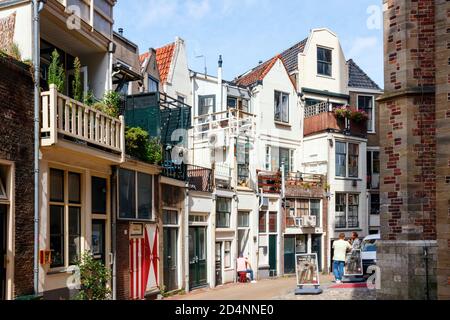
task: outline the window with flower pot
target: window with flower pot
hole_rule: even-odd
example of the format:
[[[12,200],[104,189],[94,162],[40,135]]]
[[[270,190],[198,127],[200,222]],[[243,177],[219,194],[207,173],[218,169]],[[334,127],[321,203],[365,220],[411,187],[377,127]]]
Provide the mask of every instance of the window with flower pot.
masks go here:
[[[82,212],[81,185],[81,175],[77,173],[54,169],[50,169],[50,176],[50,248],[52,255],[51,268],[67,267],[76,264],[80,256],[81,248],[81,216]]]

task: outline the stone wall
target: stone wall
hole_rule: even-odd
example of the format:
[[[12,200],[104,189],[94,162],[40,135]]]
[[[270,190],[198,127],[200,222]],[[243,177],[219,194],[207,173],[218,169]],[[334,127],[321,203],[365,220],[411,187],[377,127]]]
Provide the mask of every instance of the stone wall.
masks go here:
[[[5,51],[9,51],[14,42],[14,32],[15,28],[16,14],[14,13],[9,16],[4,18],[0,18],[0,50]]]
[[[33,109],[33,85],[28,66],[8,58],[0,57],[0,159],[11,161],[15,163],[15,245],[14,278],[14,296],[28,295],[33,293],[33,264],[34,224],[34,210],[33,155],[34,137],[33,128],[34,124]]]
[[[449,62],[450,56],[450,2],[443,0],[435,0],[436,6],[436,65],[439,66],[436,71],[436,118],[437,152],[438,156],[437,161],[437,229],[438,253],[438,293],[440,299],[450,299],[450,145],[450,66]]]

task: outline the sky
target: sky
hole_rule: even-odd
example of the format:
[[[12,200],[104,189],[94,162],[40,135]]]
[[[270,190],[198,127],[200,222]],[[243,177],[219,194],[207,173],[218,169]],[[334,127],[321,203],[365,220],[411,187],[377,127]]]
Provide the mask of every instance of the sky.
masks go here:
[[[347,60],[351,58],[379,85],[383,88],[383,30],[381,0],[196,0],[118,0],[115,10],[115,29],[124,28],[124,36],[139,46],[141,54],[152,47],[157,48],[174,41],[177,35],[186,41],[190,69],[203,73],[205,66],[205,59],[198,56],[206,56],[206,64],[209,74],[216,75],[218,56],[222,54],[224,62],[224,79],[231,80],[256,66],[260,60],[265,61],[307,37],[311,29],[327,27],[338,35]]]

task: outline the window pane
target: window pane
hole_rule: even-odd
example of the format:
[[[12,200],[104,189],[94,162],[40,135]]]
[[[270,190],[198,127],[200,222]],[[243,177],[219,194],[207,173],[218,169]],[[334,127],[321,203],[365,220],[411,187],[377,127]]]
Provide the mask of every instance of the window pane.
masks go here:
[[[266,219],[266,213],[264,212],[260,212],[259,217],[259,233],[263,233],[267,232]]]
[[[164,210],[163,213],[163,224],[168,225],[178,225],[178,212],[176,211],[168,210]]]
[[[72,265],[76,264],[80,256],[81,238],[81,213],[80,208],[76,207],[70,207],[69,210],[69,264]]]
[[[373,173],[376,174],[380,174],[380,154],[377,150],[377,152],[373,152]]]
[[[358,167],[359,159],[359,145],[357,144],[349,144],[349,176],[352,177],[358,177],[359,175],[359,165]]]
[[[230,228],[230,213],[222,212],[217,212],[216,215],[216,224],[217,228]]]
[[[284,162],[284,170],[286,175],[288,175],[289,171],[290,167],[291,169],[291,164],[290,162],[291,158],[291,154],[289,149],[279,148],[279,158],[280,162],[279,164],[280,168],[281,166]]]
[[[249,227],[249,213],[247,212],[240,212],[238,215],[238,227],[243,228]]]
[[[77,204],[81,203],[81,194],[80,190],[81,186],[81,179],[79,174],[73,173],[69,173],[68,176],[69,199],[69,202]]]
[[[346,143],[338,142],[336,142],[336,176],[339,177],[346,177]]]
[[[107,212],[107,180],[102,178],[94,177],[92,177],[91,194],[92,192],[92,213],[99,214],[106,214]]]
[[[380,195],[378,194],[372,194],[370,195],[371,203],[371,214],[375,214],[376,215],[380,214]]]
[[[159,88],[158,88],[159,86],[158,82],[153,79],[154,78],[149,77],[148,82],[148,92],[152,93],[154,92],[158,92]]]
[[[64,171],[52,169],[50,171],[50,201],[57,202],[64,202]]]
[[[359,212],[359,195],[349,194],[348,197],[348,227],[351,228],[355,228],[359,227],[358,210]]]
[[[273,233],[277,232],[277,213],[275,212],[270,212],[269,215],[269,232]]]
[[[282,94],[282,100],[281,105],[282,111],[281,109],[282,115],[282,121],[286,123],[290,122],[289,121],[289,95],[287,94]]]
[[[51,266],[52,268],[64,266],[64,206],[50,206],[50,249],[52,252],[52,261]]]
[[[274,96],[275,116],[275,121],[280,121],[282,120],[281,115],[281,93],[277,91],[275,91]]]
[[[135,201],[136,197],[135,188],[135,174],[133,171],[122,169],[120,169],[119,176],[119,217],[125,219],[136,219],[136,205]]]
[[[231,266],[231,242],[225,242],[224,253],[224,260],[225,268],[230,268]]]
[[[309,200],[299,200],[298,204],[297,217],[301,217],[308,216],[309,214]]]
[[[311,200],[310,205],[310,212],[311,216],[315,216],[316,218],[317,223],[317,227],[320,227],[321,223],[320,218],[320,209],[321,201],[319,200]]]
[[[335,207],[335,227],[338,228],[346,228],[346,194],[338,194],[340,193],[336,194]]]
[[[147,174],[138,173],[138,219],[150,220],[152,217],[152,176]]]
[[[373,124],[374,110],[373,101],[374,101],[372,96],[359,96],[358,99],[358,109],[366,112],[368,116],[368,131],[371,132],[373,131]]]

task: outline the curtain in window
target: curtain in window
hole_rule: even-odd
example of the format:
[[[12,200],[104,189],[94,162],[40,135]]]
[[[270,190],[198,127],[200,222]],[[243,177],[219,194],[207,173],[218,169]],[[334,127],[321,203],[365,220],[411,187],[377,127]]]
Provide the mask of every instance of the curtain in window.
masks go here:
[[[213,96],[203,97],[205,96],[200,96],[199,99],[199,109],[198,116],[210,114],[215,112],[215,97]]]

